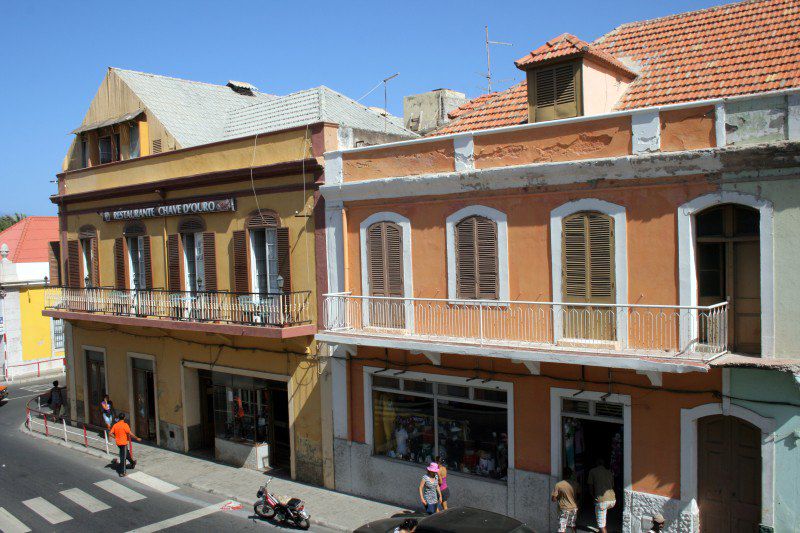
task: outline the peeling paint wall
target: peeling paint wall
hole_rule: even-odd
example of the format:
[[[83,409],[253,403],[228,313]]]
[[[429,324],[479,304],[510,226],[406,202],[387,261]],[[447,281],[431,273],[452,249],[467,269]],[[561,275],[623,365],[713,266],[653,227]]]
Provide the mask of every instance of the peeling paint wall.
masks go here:
[[[443,140],[370,150],[345,153],[343,157],[343,166],[345,181],[357,181],[395,176],[408,176],[432,173],[454,171],[455,167],[453,143],[449,138]]]
[[[728,101],[725,105],[726,120],[725,118],[726,142],[730,145],[739,145],[781,141],[787,139],[787,97],[783,95],[764,98]]]
[[[664,111],[660,112],[661,126],[661,150],[665,152],[689,150],[707,148],[716,146],[714,124],[714,106],[704,106],[700,107]]]

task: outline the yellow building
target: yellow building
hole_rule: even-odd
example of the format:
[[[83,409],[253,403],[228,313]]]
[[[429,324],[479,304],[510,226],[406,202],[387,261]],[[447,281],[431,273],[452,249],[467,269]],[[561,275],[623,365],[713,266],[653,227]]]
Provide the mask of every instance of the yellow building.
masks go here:
[[[295,479],[332,485],[332,435],[321,362],[313,339],[319,314],[318,296],[326,290],[324,208],[317,189],[323,181],[322,152],[348,144],[413,137],[390,117],[384,117],[323,86],[282,97],[262,93],[247,83],[233,82],[220,86],[110,68],[82,123],[58,177],[58,194],[52,197],[61,214],[60,237],[52,246],[61,282],[48,290],[45,315],[66,320],[67,382],[71,417],[102,425],[99,404],[107,393],[118,411],[129,413],[134,433],[169,449],[207,454],[230,463],[262,469],[287,469]]]
[[[63,369],[64,346],[63,321],[43,316],[44,300],[44,288],[48,274],[48,242],[58,237],[58,217],[41,217],[37,216],[24,219],[0,233],[0,355],[5,379],[40,375],[44,373],[60,373]]]

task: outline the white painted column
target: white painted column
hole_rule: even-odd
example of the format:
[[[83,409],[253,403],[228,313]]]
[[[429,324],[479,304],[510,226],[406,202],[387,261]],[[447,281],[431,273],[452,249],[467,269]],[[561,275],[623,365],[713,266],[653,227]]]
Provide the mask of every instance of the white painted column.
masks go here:
[[[787,126],[788,140],[793,141],[800,141],[800,92],[787,94]]]
[[[720,102],[715,105],[715,129],[716,147],[723,147],[727,145],[726,134],[726,129],[725,125],[726,121],[726,113],[724,103]]]
[[[467,172],[475,169],[474,160],[474,143],[472,133],[467,133],[453,137],[454,148],[455,170],[457,172]]]
[[[632,137],[632,154],[636,155],[659,152],[660,150],[660,120],[659,111],[652,111],[638,112],[631,115]]]
[[[68,392],[68,397],[70,413],[69,415],[72,420],[77,420],[77,404],[76,377],[76,360],[73,339],[73,328],[71,324],[68,320],[64,320],[64,354],[66,366],[66,372]]]

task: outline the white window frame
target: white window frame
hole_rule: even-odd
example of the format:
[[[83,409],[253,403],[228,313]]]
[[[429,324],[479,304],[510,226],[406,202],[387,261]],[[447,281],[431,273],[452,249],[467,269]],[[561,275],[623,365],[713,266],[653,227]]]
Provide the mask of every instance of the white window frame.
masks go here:
[[[204,245],[202,232],[196,232],[194,233],[185,233],[181,235],[183,248],[184,276],[184,282],[187,292],[201,292],[206,290],[205,285],[204,258]],[[195,283],[203,288],[197,288],[190,286],[189,267],[190,261],[195,264]],[[203,259],[198,266],[197,259],[197,250],[198,246],[200,247]],[[188,238],[191,234],[194,245],[190,251],[187,243]],[[197,284],[198,279],[202,280],[202,284]],[[192,254],[190,259],[190,252]]]
[[[92,239],[83,238],[79,240],[79,243],[81,251],[81,259],[83,267],[84,279],[80,281],[84,287],[88,286],[86,282],[87,277],[91,279],[93,258]],[[98,280],[92,280],[92,286],[98,286]]]
[[[506,391],[507,428],[508,444],[508,463],[507,468],[510,470],[514,468],[514,385],[510,382],[489,380],[485,382],[480,381],[479,388],[494,389]],[[372,378],[375,373],[386,370],[383,368],[365,366],[363,370],[363,389],[365,442],[369,447],[372,456],[374,449],[372,394]],[[467,387],[478,386],[473,379],[464,377],[439,374],[433,374],[405,371],[400,378],[463,386]],[[465,399],[466,403],[482,403],[479,401]],[[417,463],[407,463],[413,468],[420,468]],[[500,402],[491,402],[491,405],[499,406]],[[401,395],[403,391],[398,391]],[[480,476],[475,476],[480,480]],[[390,375],[386,377],[395,377]]]
[[[405,298],[405,329],[414,332],[414,314],[413,293],[413,275],[411,231],[411,224],[409,219],[397,213],[391,212],[379,212],[371,215],[361,222],[359,230],[360,242],[362,295],[366,297],[370,295],[368,256],[368,228],[374,224],[381,222],[389,222],[397,224],[402,230],[403,279],[403,298]],[[362,304],[362,314],[363,324],[369,324],[369,310],[368,299],[363,299]]]
[[[615,299],[615,304],[623,306],[628,304],[628,279],[626,210],[624,206],[619,205],[595,198],[586,198],[568,202],[552,210],[550,214],[551,261],[552,291],[554,302],[559,303],[564,303],[564,297],[562,283],[562,271],[563,219],[576,213],[587,211],[599,212],[611,217],[614,224]],[[628,335],[627,324],[627,312],[616,312],[617,341],[623,349],[627,346]],[[554,341],[558,342],[563,336],[563,319],[559,307],[554,305],[553,313]]]
[[[53,356],[58,352],[65,352],[66,338],[66,324],[64,319],[55,318],[51,318],[51,352]],[[60,347],[56,347],[56,325],[59,321],[61,324],[61,341],[62,343]]]
[[[695,231],[695,215],[701,211],[713,206],[725,204],[743,205],[756,209],[759,213],[760,281],[761,311],[761,356],[770,358],[775,356],[774,290],[773,249],[773,228],[774,210],[772,202],[752,195],[733,191],[719,191],[698,197],[681,205],[677,210],[678,235],[680,306],[697,306],[696,236]],[[691,328],[682,328],[681,346],[686,346],[690,340],[696,338],[696,321],[690,320]]]
[[[274,242],[276,261],[276,271],[281,267],[277,263],[277,227],[262,227],[248,230],[249,247],[250,251],[251,277],[251,285],[255,301],[259,301],[258,274],[258,263],[256,259],[254,242],[255,236],[255,232],[263,231],[265,234],[266,255],[265,262],[267,270],[267,294],[278,294],[281,290],[277,283],[277,277],[280,275],[278,270],[274,274],[270,271],[269,244],[267,236],[267,232],[272,232],[275,236],[275,244]],[[272,285],[271,280],[275,280],[274,292]]]
[[[481,205],[470,205],[459,210],[448,216],[446,220],[447,279],[448,291],[448,299],[454,301],[465,302],[457,297],[457,271],[456,262],[457,258],[455,228],[458,223],[464,219],[473,216],[480,216],[496,222],[497,230],[498,276],[498,300],[473,300],[477,302],[508,302],[510,297],[509,280],[508,234],[507,215],[496,209]],[[468,299],[467,303],[473,301]]]
[[[130,245],[135,238],[137,241],[137,249],[141,257],[140,264],[141,270],[139,273],[144,289],[138,289],[141,290],[146,290],[146,280],[145,263],[144,259],[141,255],[143,252],[143,248],[144,236],[129,236],[127,244],[128,246],[127,255],[129,279],[129,285],[132,290],[136,290],[133,257],[133,247]]]

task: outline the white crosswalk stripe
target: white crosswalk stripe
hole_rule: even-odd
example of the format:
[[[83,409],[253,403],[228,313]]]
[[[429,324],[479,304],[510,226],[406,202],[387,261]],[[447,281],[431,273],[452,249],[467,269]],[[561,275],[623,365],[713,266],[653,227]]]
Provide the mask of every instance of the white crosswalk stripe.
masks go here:
[[[105,510],[110,508],[110,506],[77,488],[72,488],[72,489],[61,491],[61,494],[75,503],[92,513],[94,513]]]
[[[72,517],[60,509],[43,498],[37,497],[23,502],[23,504],[52,524],[56,524],[68,521],[72,519]]]
[[[27,526],[0,506],[0,530],[4,533],[26,533],[31,531]]]
[[[149,475],[140,471],[128,474],[128,478],[161,492],[166,493],[178,490],[179,487]]]
[[[96,486],[122,499],[128,503],[144,499],[147,497],[119,483],[109,480],[105,480],[95,483]]]

